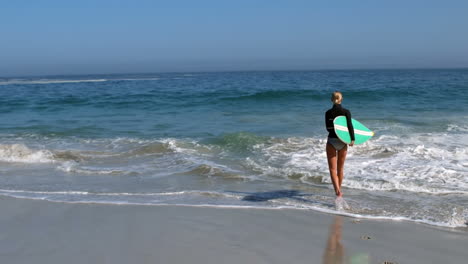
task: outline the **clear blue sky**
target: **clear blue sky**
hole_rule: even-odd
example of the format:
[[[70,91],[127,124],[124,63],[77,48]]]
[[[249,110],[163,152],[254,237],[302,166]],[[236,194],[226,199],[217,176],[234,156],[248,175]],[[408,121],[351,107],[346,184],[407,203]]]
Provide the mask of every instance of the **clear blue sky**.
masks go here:
[[[468,1],[442,0],[437,1],[425,0],[344,0],[324,1],[303,0],[169,0],[165,1],[113,0],[74,0],[10,1],[2,0],[0,11],[0,76],[22,75],[107,73],[126,73],[172,71],[327,69],[334,68],[457,67],[468,67]]]

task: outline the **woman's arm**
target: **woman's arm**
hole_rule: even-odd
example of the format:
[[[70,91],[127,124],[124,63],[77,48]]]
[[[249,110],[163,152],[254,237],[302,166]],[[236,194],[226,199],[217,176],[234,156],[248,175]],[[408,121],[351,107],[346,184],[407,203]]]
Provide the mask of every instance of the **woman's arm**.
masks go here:
[[[346,115],[347,125],[351,140],[351,146],[353,145],[355,140],[354,129],[352,124],[352,120],[350,111],[346,111]]]
[[[330,120],[330,116],[329,112],[326,112],[325,115],[325,126],[328,132],[330,132],[334,130],[333,121]]]

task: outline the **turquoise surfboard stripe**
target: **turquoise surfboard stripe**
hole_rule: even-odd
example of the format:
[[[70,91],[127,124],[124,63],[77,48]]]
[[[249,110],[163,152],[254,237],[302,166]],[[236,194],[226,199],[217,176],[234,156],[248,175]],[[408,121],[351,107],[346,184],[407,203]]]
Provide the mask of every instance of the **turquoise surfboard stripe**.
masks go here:
[[[355,140],[354,144],[361,144],[365,142],[371,138],[375,134],[371,130],[358,121],[352,118],[353,129],[354,127]],[[351,144],[351,140],[347,125],[347,121],[345,116],[339,116],[334,119],[334,128],[335,132],[340,140],[347,144]]]

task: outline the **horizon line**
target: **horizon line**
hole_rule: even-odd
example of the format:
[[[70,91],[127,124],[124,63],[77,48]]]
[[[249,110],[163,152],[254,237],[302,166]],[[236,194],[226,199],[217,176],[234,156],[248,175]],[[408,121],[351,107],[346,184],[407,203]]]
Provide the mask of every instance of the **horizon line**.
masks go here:
[[[144,75],[157,74],[188,73],[186,74],[195,73],[221,73],[264,72],[307,72],[334,71],[374,71],[397,70],[468,70],[468,66],[464,66],[460,67],[387,67],[365,68],[367,67],[359,68],[327,68],[305,69],[284,69],[264,70],[260,69],[254,70],[215,70],[173,71],[135,72],[124,72],[102,73],[98,73],[60,74],[41,74],[19,75],[0,76],[0,78],[16,78],[39,77],[48,77],[71,76],[96,76],[123,75],[140,74]]]

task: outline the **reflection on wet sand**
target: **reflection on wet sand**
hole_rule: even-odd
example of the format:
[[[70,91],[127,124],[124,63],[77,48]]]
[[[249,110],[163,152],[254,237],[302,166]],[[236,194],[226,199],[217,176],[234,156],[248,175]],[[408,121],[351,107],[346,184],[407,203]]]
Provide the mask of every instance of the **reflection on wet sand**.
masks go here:
[[[335,216],[333,222],[330,226],[329,230],[329,234],[323,257],[323,264],[341,264],[345,263],[356,264],[370,264],[370,258],[369,254],[365,253],[353,253],[346,257],[345,250],[341,240],[342,240],[342,236],[343,216]],[[391,261],[387,263],[392,263]]]
[[[342,230],[343,216],[335,216],[334,221],[330,226],[329,230],[329,234],[328,238],[327,243],[323,257],[323,264],[339,264],[343,263],[345,252],[344,248],[341,242],[342,234]]]

